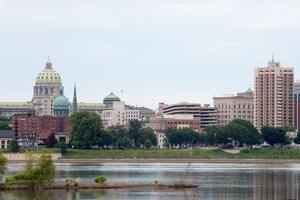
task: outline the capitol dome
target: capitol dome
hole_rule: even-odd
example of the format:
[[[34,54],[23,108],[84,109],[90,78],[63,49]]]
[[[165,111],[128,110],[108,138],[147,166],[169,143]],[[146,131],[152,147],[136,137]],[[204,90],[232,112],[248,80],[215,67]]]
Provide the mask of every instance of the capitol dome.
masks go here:
[[[52,68],[52,65],[50,61],[48,61],[44,70],[43,70],[37,75],[36,80],[36,84],[61,84],[62,82],[60,75]]]
[[[113,102],[118,102],[122,100],[112,92],[104,98],[103,103],[106,107],[111,107],[113,106]]]

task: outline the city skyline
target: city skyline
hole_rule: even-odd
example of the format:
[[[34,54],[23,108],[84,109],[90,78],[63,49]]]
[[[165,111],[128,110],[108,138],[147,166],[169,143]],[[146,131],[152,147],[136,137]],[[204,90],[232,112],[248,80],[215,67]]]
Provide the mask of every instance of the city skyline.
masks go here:
[[[295,68],[295,80],[299,78],[298,73],[300,61],[297,54],[300,28],[298,24],[300,3],[293,1],[283,3],[279,1],[262,1],[259,7],[255,6],[255,2],[248,3],[233,1],[229,3],[222,2],[170,1],[159,2],[153,1],[140,2],[136,1],[114,1],[110,3],[102,1],[98,2],[82,3],[78,1],[64,2],[58,8],[57,1],[43,3],[31,1],[26,2],[8,1],[2,1],[0,8],[0,20],[5,31],[0,39],[3,50],[0,56],[2,61],[0,85],[3,85],[0,101],[30,101],[32,97],[32,89],[36,75],[43,69],[49,53],[55,70],[61,75],[65,91],[65,95],[71,99],[73,95],[73,84],[77,81],[78,102],[101,102],[104,97],[112,91],[128,104],[146,106],[153,108],[157,108],[159,102],[174,103],[185,101],[204,103],[212,103],[213,96],[246,91],[248,87],[254,88],[253,76],[255,67],[265,67],[274,52],[276,61],[280,61],[283,66]],[[283,9],[287,11],[280,15],[276,13]],[[257,13],[249,18],[251,12]]]

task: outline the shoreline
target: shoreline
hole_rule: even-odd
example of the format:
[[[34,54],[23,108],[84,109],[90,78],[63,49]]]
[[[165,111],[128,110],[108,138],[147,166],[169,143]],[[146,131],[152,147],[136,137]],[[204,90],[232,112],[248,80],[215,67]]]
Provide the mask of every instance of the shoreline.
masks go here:
[[[136,163],[150,163],[148,164],[155,163],[206,163],[227,164],[289,164],[296,163],[294,164],[300,163],[300,159],[58,159],[60,160],[55,160],[55,163],[58,164],[70,163],[75,164],[91,164],[120,163],[127,163],[131,164]],[[27,161],[23,160],[9,160],[8,163],[24,163]]]

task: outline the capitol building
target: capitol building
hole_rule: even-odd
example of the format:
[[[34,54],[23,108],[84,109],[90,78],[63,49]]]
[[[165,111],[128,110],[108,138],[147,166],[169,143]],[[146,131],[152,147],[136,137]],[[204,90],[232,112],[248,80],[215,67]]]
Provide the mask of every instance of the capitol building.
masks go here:
[[[77,97],[76,84],[74,87],[74,92],[72,102],[64,95],[64,89],[62,77],[60,75],[55,69],[49,59],[48,60],[43,69],[37,74],[33,90],[32,100],[28,102],[0,102],[0,116],[11,117],[17,114],[25,114],[29,111],[34,112],[38,116],[43,116],[66,117],[75,112],[82,111],[86,111],[95,112],[102,116],[103,120],[114,121],[112,122],[107,122],[108,125],[126,125],[130,119],[141,119],[148,118],[154,114],[153,110],[143,107],[138,107],[127,105],[117,96],[112,92],[105,97],[101,103],[89,103],[77,102]],[[105,110],[105,117],[103,114]]]

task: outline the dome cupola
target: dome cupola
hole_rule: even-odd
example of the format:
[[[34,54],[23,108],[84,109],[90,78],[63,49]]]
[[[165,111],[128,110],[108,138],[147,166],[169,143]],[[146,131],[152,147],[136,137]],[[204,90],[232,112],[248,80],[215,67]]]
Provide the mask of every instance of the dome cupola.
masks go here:
[[[52,67],[52,63],[48,60],[44,69],[37,75],[36,80],[36,84],[62,84],[62,81],[60,76]]]
[[[69,114],[70,104],[68,98],[64,96],[63,92],[63,88],[61,88],[60,91],[60,95],[55,98],[53,105],[53,110],[54,116],[68,116]]]
[[[104,98],[103,103],[107,108],[111,107],[113,106],[113,102],[118,102],[122,100],[112,92]]]

